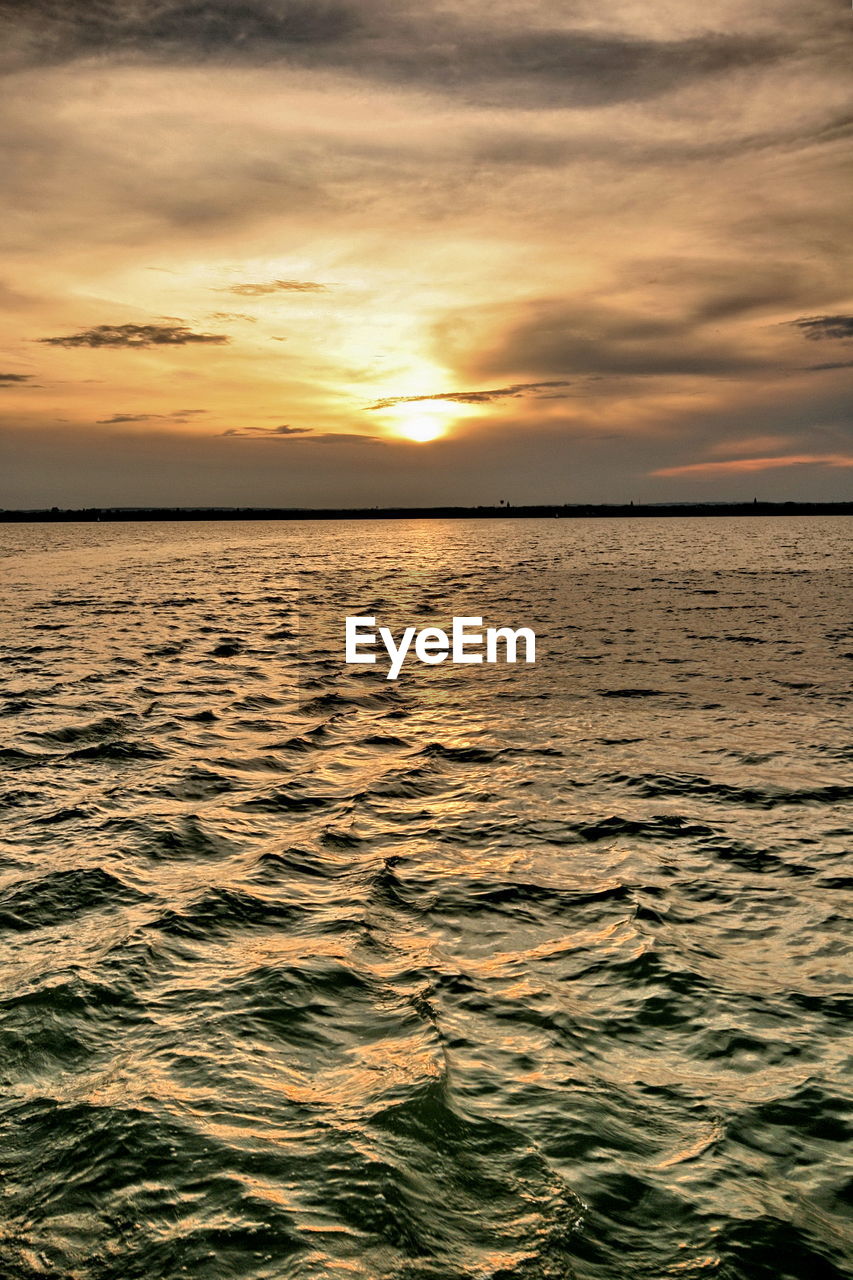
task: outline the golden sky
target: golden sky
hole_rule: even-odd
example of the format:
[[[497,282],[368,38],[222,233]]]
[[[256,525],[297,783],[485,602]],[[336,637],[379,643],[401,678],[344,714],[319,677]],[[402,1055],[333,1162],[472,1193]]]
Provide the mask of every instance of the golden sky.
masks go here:
[[[574,3],[555,0],[200,0],[0,1],[3,83],[0,129],[3,153],[0,372],[0,507],[156,504],[333,505],[846,497],[852,488],[851,397],[851,8],[818,0]]]

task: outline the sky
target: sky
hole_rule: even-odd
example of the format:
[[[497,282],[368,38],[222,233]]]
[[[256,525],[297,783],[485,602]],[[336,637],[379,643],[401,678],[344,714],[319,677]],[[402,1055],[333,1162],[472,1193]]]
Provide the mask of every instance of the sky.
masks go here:
[[[160,505],[380,506],[398,504],[840,499],[853,492],[853,274],[850,265],[853,10],[839,0],[611,0],[85,0],[0,0],[0,241],[0,508]]]

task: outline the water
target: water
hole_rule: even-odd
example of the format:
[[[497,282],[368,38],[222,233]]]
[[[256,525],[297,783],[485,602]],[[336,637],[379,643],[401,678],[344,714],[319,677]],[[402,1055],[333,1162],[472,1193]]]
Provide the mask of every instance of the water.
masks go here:
[[[4,576],[0,884],[0,1274],[7,1280],[225,1280],[510,1280],[723,1277],[727,1280],[832,1280],[850,1273],[849,1019],[849,874],[842,861],[851,830],[849,519],[0,526]],[[343,669],[343,616],[350,611],[441,624],[467,611],[538,630],[537,667],[407,668],[395,684],[379,669]]]

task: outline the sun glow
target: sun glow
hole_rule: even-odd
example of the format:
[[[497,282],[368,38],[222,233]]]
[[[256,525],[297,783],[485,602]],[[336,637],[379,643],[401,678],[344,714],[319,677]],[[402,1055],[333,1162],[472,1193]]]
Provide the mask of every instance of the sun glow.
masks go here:
[[[428,443],[440,438],[446,433],[447,423],[434,416],[423,414],[413,414],[409,416],[395,428],[397,434],[404,438],[417,443]]]
[[[469,408],[454,402],[438,400],[418,400],[413,402],[400,402],[388,411],[387,428],[394,436],[417,443],[429,443],[446,436],[458,420],[466,415]]]

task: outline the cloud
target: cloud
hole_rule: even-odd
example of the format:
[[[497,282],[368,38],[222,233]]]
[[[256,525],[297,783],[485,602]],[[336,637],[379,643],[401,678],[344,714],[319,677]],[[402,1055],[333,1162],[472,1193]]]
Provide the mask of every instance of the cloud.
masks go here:
[[[729,455],[730,460],[732,454],[743,454],[747,456],[761,454],[766,455],[772,450],[779,450],[796,446],[797,441],[789,436],[767,434],[744,439],[732,440],[723,440],[708,446],[708,452],[713,455]]]
[[[704,316],[687,313],[683,302],[668,314],[645,309],[603,305],[592,299],[579,298],[571,302],[547,299],[530,302],[520,313],[510,313],[508,327],[495,337],[466,337],[471,353],[460,352],[459,358],[476,374],[485,375],[523,371],[535,374],[569,377],[608,375],[643,377],[666,376],[726,376],[762,367],[763,363],[739,342],[729,341],[718,332],[703,332]],[[448,340],[466,341],[464,329]]]
[[[853,467],[853,455],[833,454],[802,454],[774,457],[746,458],[715,462],[703,462],[659,469],[648,473],[654,476],[665,477],[688,476],[713,476],[740,473],[760,472],[772,469],[806,465],[820,465],[836,468],[846,468]]]
[[[27,375],[8,373],[0,373],[0,387],[7,386],[14,386],[23,384],[31,380],[32,375]]]
[[[749,126],[751,122],[743,121],[744,128],[722,131],[697,129],[675,135],[670,132],[658,134],[651,128],[643,132],[626,130],[603,140],[593,129],[555,136],[531,131],[530,127],[518,127],[504,117],[495,121],[491,130],[484,130],[472,137],[471,154],[476,163],[492,168],[534,170],[558,170],[579,162],[597,163],[606,158],[632,166],[673,165],[679,162],[734,159],[742,155],[756,155],[775,148],[793,150],[812,145],[830,145],[847,140],[853,130],[849,112],[843,109],[837,113],[807,118],[797,117],[788,123],[779,117],[759,130]]]
[[[110,417],[96,420],[98,425],[109,425],[130,423],[145,422],[162,418],[164,415],[154,414],[116,414]]]
[[[268,282],[250,283],[243,283],[228,287],[217,291],[248,297],[259,297],[271,295],[279,292],[312,293],[327,292],[327,286],[321,283],[308,281],[282,280],[274,280]]]
[[[464,404],[490,403],[497,400],[509,397],[517,397],[572,385],[569,381],[561,379],[534,383],[516,384],[496,389],[442,393],[431,395],[392,397],[382,399],[364,407],[368,410],[377,410],[389,408],[400,404],[439,401],[448,401]]]
[[[277,440],[308,437],[307,442],[312,444],[387,443],[379,437],[349,432],[318,432],[310,428],[299,428],[285,424],[272,428],[255,427],[247,428],[230,428],[220,434],[225,437],[247,439],[257,439]]]
[[[805,317],[789,322],[792,326],[797,328],[808,338],[814,340],[832,339],[853,340],[853,316],[843,315],[825,315]],[[815,366],[819,368],[826,366]]]
[[[433,42],[430,54],[416,58],[414,50],[399,53],[390,68],[397,76],[426,81],[492,105],[517,94],[525,105],[587,107],[621,101],[641,101],[720,73],[776,60],[782,51],[775,41],[711,34],[671,40],[601,33],[578,28],[501,31],[482,26],[478,31],[460,29],[445,43]]]
[[[313,434],[312,428],[305,428],[293,427],[287,424],[283,424],[272,428],[255,427],[245,428],[230,428],[221,433],[224,436],[234,437],[271,438],[283,438]]]
[[[217,311],[210,313],[210,318],[221,321],[246,321],[253,324],[257,322],[257,318],[244,313],[237,312]]]
[[[445,6],[401,0],[167,0],[142,5],[135,0],[104,0],[86,7],[57,0],[37,0],[15,4],[0,4],[9,24],[6,59],[12,66],[47,64],[98,54],[124,60],[273,64],[339,71],[380,82],[427,87],[488,104],[580,108],[620,101],[642,101],[723,73],[772,63],[785,55],[786,44],[770,36],[708,32],[674,38],[590,29],[580,21],[573,27],[554,24],[553,6],[512,16],[470,5]]]
[[[68,348],[86,347],[91,348],[122,348],[126,349],[147,348],[154,346],[182,346],[194,344],[222,345],[228,342],[227,336],[219,334],[196,333],[183,325],[147,325],[125,324],[121,325],[101,325],[71,335],[39,339],[41,343]]]
[[[171,414],[147,413],[117,413],[107,418],[95,420],[98,425],[114,425],[152,421],[185,422],[191,417],[206,414],[206,410],[193,409],[189,410],[178,410]]]
[[[340,41],[352,31],[357,10],[325,0],[229,0],[170,0],[140,5],[133,0],[102,0],[88,7],[60,0],[25,0],[21,4],[2,3],[0,15],[9,25],[10,48],[19,64],[62,62],[95,53],[172,58],[190,55],[198,59],[257,60],[266,61],[291,49],[298,52]]]
[[[381,437],[365,434],[349,432],[323,432],[312,435],[312,443],[317,443],[325,445],[363,444],[380,445],[385,445],[390,442]]]

